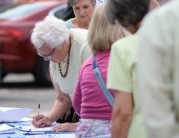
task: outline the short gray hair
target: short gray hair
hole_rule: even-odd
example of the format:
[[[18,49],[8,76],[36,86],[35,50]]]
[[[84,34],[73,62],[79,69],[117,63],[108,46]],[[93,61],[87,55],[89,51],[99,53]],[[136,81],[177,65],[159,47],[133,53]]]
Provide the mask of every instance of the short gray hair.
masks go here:
[[[72,6],[77,2],[80,0],[68,0],[68,1],[70,5],[71,6]],[[96,5],[96,0],[90,0],[92,4],[92,5]]]
[[[66,26],[64,21],[55,17],[50,16],[46,16],[43,21],[40,21],[35,24],[35,26],[32,31],[31,38],[31,43],[36,47],[34,48],[39,48],[45,43],[52,48],[54,48],[60,46],[64,43],[64,41],[68,40],[69,36],[69,31]]]
[[[106,10],[106,14],[108,19],[110,23],[115,24],[115,20],[117,20],[123,27],[127,27],[131,25],[133,25],[135,27],[143,18],[148,12],[149,10],[150,0],[107,0],[105,8]]]

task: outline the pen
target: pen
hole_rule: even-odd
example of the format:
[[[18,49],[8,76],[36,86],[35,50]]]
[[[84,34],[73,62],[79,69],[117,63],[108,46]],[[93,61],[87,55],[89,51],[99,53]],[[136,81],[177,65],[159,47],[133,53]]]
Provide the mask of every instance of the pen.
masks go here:
[[[40,103],[38,106],[38,119],[39,121],[39,117],[40,107]]]
[[[22,135],[36,135],[47,134],[44,132],[28,132],[24,134]]]
[[[45,131],[43,132],[29,132],[22,134],[25,135],[36,135],[49,134],[61,134],[65,132],[57,132],[49,131]]]

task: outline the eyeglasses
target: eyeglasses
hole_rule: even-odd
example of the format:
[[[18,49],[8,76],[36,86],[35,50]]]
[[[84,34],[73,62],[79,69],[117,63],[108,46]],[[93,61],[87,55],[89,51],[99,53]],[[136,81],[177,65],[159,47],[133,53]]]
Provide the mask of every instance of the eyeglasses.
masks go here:
[[[52,50],[53,51],[48,54],[45,54],[45,55],[38,52],[37,53],[39,56],[48,58],[49,57],[51,56],[52,57],[55,51],[55,48]]]

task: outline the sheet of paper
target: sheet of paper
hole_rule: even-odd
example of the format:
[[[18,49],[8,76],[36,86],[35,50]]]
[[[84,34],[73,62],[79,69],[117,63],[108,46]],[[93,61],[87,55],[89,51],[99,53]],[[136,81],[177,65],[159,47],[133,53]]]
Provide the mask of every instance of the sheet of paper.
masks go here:
[[[49,135],[50,137],[51,138],[75,138],[75,133],[71,134],[53,134]]]
[[[24,117],[31,111],[32,111],[32,109],[24,108],[19,108],[5,107],[0,107],[0,122],[15,122],[19,121]]]
[[[30,117],[24,117],[19,121],[26,122],[32,121],[32,118]]]
[[[36,135],[26,136],[26,138],[75,138],[75,134],[52,134],[48,135]]]
[[[0,134],[6,134],[15,133],[15,128],[12,127],[6,124],[2,124],[1,126],[0,124]]]
[[[53,124],[50,126],[49,127],[37,128],[31,125],[32,126],[20,126],[14,127],[17,129],[23,131],[30,132],[28,131],[35,132],[44,132],[51,131],[53,127],[57,125],[56,123],[54,124]]]

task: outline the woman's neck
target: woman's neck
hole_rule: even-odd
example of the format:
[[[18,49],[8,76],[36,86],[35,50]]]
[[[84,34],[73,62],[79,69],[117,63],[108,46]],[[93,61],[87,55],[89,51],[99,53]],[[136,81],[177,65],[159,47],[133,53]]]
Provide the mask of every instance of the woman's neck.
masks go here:
[[[73,17],[72,22],[75,28],[79,28],[88,29],[90,21],[88,22],[82,22],[78,20],[75,18],[74,19]]]

